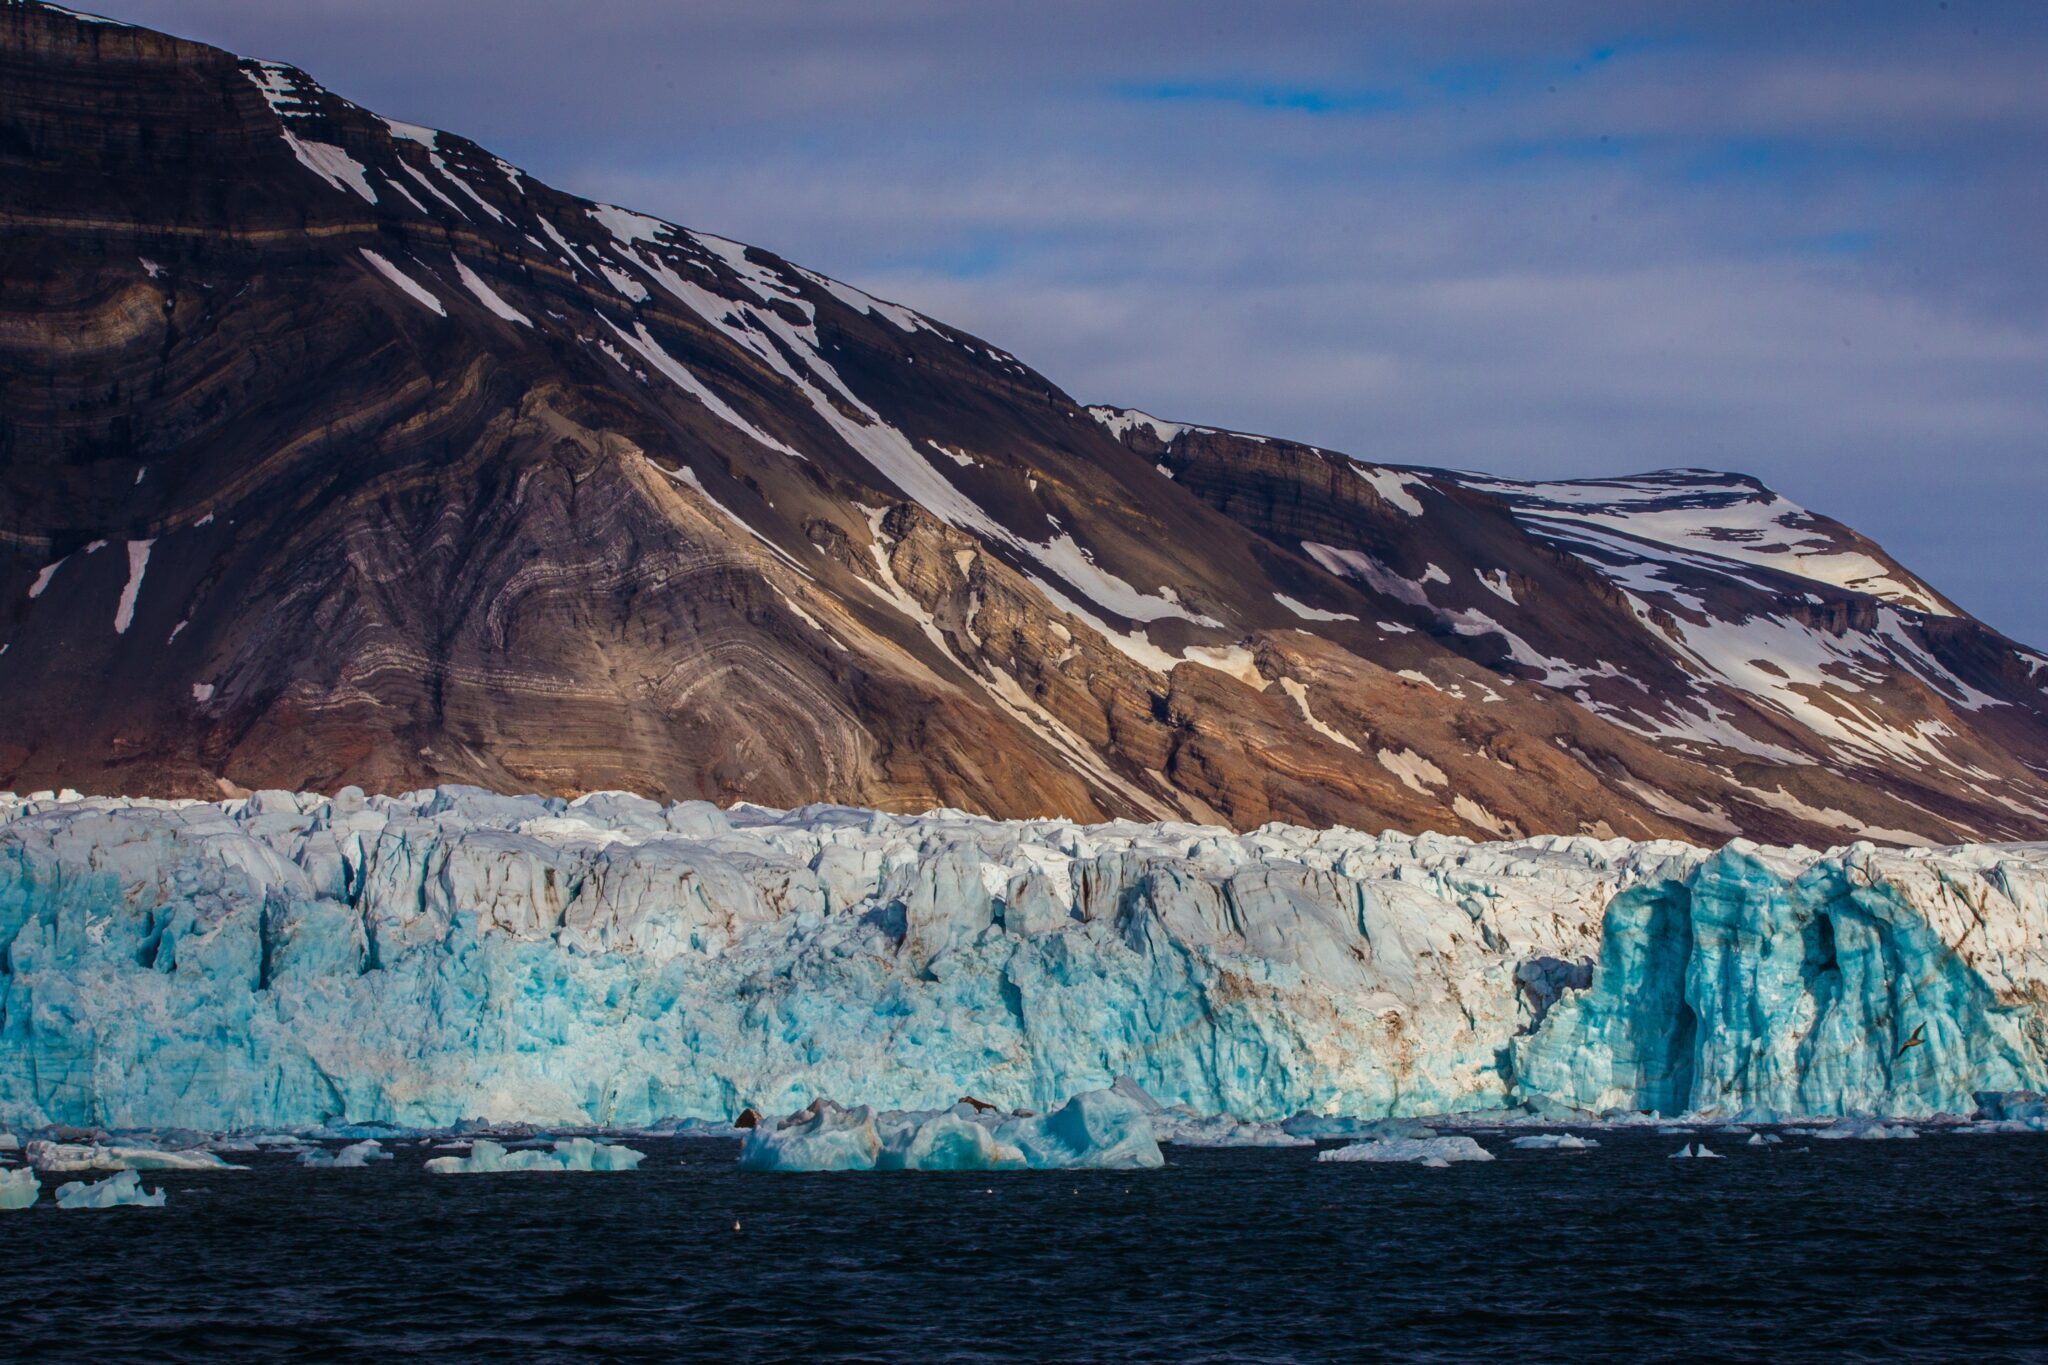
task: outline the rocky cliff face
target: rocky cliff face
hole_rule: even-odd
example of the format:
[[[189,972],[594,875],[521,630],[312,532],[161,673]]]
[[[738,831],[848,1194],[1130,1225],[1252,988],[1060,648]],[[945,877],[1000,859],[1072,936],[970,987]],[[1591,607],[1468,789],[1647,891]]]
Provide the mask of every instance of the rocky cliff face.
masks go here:
[[[1691,471],[1546,486],[1366,463],[1332,452],[1080,405],[998,347],[744,245],[552,191],[463,138],[379,119],[291,69],[29,2],[0,7],[0,784],[195,796],[262,787],[399,790],[447,780],[550,793],[626,787],[659,797],[963,808],[1004,816],[1188,818],[1248,828],[1269,820],[1502,836],[1546,832],[1802,841],[2039,838],[2048,826],[2048,661],[1972,621],[1868,542],[1742,478]]]

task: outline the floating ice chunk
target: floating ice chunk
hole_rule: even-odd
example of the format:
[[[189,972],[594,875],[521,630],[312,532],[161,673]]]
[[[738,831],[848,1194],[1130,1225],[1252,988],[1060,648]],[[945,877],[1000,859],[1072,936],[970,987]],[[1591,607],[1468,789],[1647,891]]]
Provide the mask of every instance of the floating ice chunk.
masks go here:
[[[489,1174],[531,1172],[563,1172],[628,1171],[637,1168],[645,1154],[621,1145],[604,1145],[582,1137],[552,1142],[552,1151],[529,1149],[513,1152],[497,1142],[480,1138],[472,1145],[469,1157],[442,1157],[429,1160],[424,1169],[435,1174]]]
[[[1516,1137],[1510,1142],[1512,1147],[1525,1150],[1585,1150],[1600,1146],[1597,1140],[1581,1138],[1571,1134],[1541,1134]]]
[[[37,1173],[31,1168],[23,1167],[18,1169],[0,1170],[0,1210],[16,1210],[29,1207],[35,1203],[39,1195],[41,1186]]]
[[[804,1109],[777,1121],[759,1122],[746,1138],[737,1164],[745,1171],[816,1171],[873,1170],[881,1148],[873,1110],[865,1104],[849,1109],[821,1096]]]
[[[1297,1135],[1278,1122],[1246,1122],[1225,1114],[1202,1115],[1185,1106],[1164,1107],[1130,1076],[1119,1076],[1111,1088],[1111,1093],[1136,1104],[1144,1112],[1156,1140],[1161,1143],[1212,1148],[1239,1147],[1296,1147],[1313,1146],[1313,1138]]]
[[[72,1181],[57,1188],[56,1197],[58,1208],[68,1210],[125,1207],[164,1207],[167,1194],[161,1189],[145,1191],[141,1186],[139,1176],[134,1170],[126,1170],[97,1183]]]
[[[742,1126],[722,1121],[695,1118],[681,1119],[670,1117],[641,1129],[631,1130],[639,1135],[650,1137],[667,1137],[691,1139],[715,1138],[722,1139],[744,1139],[754,1125]]]
[[[1915,1129],[1902,1124],[1889,1124],[1882,1121],[1849,1119],[1823,1127],[1806,1130],[1787,1130],[1819,1140],[1891,1140],[1916,1139],[1920,1136]]]
[[[1364,1119],[1353,1117],[1298,1114],[1280,1123],[1281,1130],[1294,1136],[1312,1140],[1321,1139],[1361,1140],[1369,1138],[1396,1138],[1425,1139],[1439,1136],[1435,1128],[1412,1120],[1391,1118]]]
[[[1783,1138],[1775,1134],[1752,1133],[1745,1145],[1756,1147],[1782,1143]]]
[[[1021,1148],[1029,1165],[1036,1169],[1138,1169],[1162,1167],[1165,1162],[1143,1106],[1127,1094],[1107,1089],[1078,1093],[1048,1116],[1015,1116],[996,1125],[998,1140]]]
[[[1165,1111],[1150,1118],[1157,1139],[1165,1144],[1210,1148],[1257,1147],[1262,1148],[1314,1147],[1314,1138],[1293,1135],[1276,1122],[1241,1122],[1226,1115],[1204,1116],[1186,1115],[1179,1111]]]
[[[1462,1161],[1493,1161],[1494,1156],[1469,1136],[1426,1138],[1386,1138],[1370,1140],[1318,1153],[1318,1162],[1413,1163],[1440,1166]]]
[[[373,1138],[349,1144],[332,1153],[318,1148],[305,1151],[300,1155],[299,1164],[304,1167],[318,1169],[361,1169],[376,1161],[392,1159],[391,1154],[383,1149],[381,1143]]]
[[[1701,1143],[1694,1143],[1682,1146],[1680,1150],[1672,1154],[1672,1159],[1721,1159],[1718,1153],[1714,1153]]]
[[[1165,1164],[1143,1106],[1128,1094],[1101,1089],[1076,1096],[1049,1115],[1012,1115],[984,1124],[955,1111],[877,1113],[867,1105],[848,1109],[824,1098],[781,1120],[760,1122],[748,1135],[738,1161],[742,1169],[768,1171],[1068,1169],[1131,1169],[1159,1167]]]
[[[1002,1170],[1027,1168],[1024,1152],[996,1140],[986,1127],[946,1111],[919,1122],[886,1131],[874,1167],[879,1170]]]
[[[166,1150],[146,1147],[62,1143],[36,1139],[27,1144],[24,1155],[30,1165],[43,1172],[72,1172],[93,1170],[161,1171],[166,1170],[241,1170],[211,1152],[202,1150]]]

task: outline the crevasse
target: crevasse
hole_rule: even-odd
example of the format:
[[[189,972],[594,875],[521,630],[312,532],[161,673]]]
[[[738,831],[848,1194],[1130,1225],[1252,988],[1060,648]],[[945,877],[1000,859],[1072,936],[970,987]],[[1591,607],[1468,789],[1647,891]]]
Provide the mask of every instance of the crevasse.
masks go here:
[[[1271,826],[1243,835],[1187,825],[994,822],[943,810],[912,818],[826,806],[785,812],[596,794],[573,802],[446,788],[387,798],[270,793],[222,803],[0,797],[0,1123],[227,1129],[377,1121],[426,1127],[476,1118],[617,1126],[795,1110],[820,1094],[901,1110],[942,1109],[961,1097],[1042,1111],[1128,1074],[1162,1101],[1254,1120],[1307,1111],[1373,1116],[1462,1111],[1508,1104],[1899,1115],[1970,1109],[1973,1091],[2042,1088],[2048,1077],[2048,848],[1767,850],[1551,837],[1505,843]]]

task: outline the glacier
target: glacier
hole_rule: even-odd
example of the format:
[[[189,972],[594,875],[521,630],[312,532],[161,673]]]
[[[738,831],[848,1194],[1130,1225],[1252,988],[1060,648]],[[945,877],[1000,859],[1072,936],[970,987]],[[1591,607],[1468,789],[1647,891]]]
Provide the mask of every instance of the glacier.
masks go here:
[[[0,1126],[220,1132],[383,1125],[423,1131],[477,1120],[606,1130],[794,1111],[821,1095],[898,1111],[944,1111],[959,1101],[1040,1113],[1127,1076],[1176,1113],[1265,1123],[1305,1114],[1366,1119],[1487,1111],[1901,1117],[1973,1112],[1977,1093],[2048,1089],[2048,846],[1725,848],[1556,836],[1501,842],[1269,825],[1245,834],[1180,823],[998,822],[944,809],[910,817],[827,805],[785,811],[596,793],[572,801],[449,787],[390,796],[266,792],[220,802],[0,794]]]

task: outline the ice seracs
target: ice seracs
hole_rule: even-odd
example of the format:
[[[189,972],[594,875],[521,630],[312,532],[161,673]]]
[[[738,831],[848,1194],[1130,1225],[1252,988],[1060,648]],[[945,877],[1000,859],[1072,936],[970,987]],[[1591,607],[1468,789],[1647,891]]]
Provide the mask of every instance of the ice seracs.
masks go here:
[[[1269,825],[1245,834],[1180,823],[1000,822],[942,810],[914,817],[822,805],[789,812],[598,793],[572,801],[445,788],[390,797],[269,793],[215,803],[0,795],[0,1125],[307,1133],[354,1142],[488,1117],[569,1131],[795,1112],[818,1095],[865,1101],[878,1112],[942,1112],[964,1095],[1042,1120],[981,1126],[1032,1164],[1057,1164],[1058,1109],[1099,1148],[1116,1106],[1087,1096],[1107,1089],[1144,1120],[1148,1143],[1356,1137],[1367,1120],[1510,1109],[1557,1125],[1603,1114],[1700,1114],[1699,1125],[1816,1117],[1971,1113],[1982,1095],[2048,1089],[2048,848],[1790,849],[1548,837],[1497,843]]]

